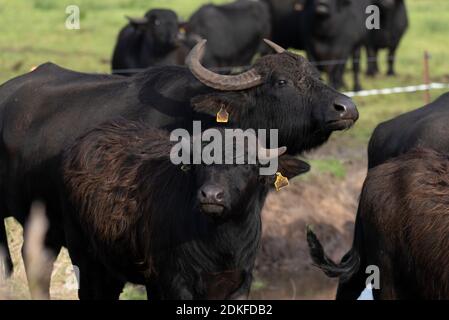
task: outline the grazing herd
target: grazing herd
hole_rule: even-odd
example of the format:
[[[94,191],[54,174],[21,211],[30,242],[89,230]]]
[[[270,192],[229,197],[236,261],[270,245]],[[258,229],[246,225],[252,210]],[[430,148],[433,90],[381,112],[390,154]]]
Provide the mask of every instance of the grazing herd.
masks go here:
[[[0,85],[0,220],[12,216],[26,228],[31,206],[36,199],[44,202],[49,226],[43,245],[54,260],[63,246],[67,247],[72,262],[80,270],[79,299],[118,299],[126,282],[145,284],[149,299],[239,299],[248,297],[261,235],[261,212],[268,194],[280,176],[289,179],[305,173],[311,168],[297,156],[323,145],[334,132],[351,128],[358,119],[359,113],[353,101],[335,90],[342,87],[345,62],[352,56],[355,88],[359,90],[360,52],[364,46],[370,56],[368,74],[378,73],[377,52],[381,49],[389,49],[389,75],[394,74],[395,51],[408,24],[404,0],[264,0],[258,1],[240,0],[230,4],[202,6],[187,22],[181,22],[173,11],[163,9],[149,10],[143,18],[129,18],[129,24],[120,31],[111,66],[117,75],[86,74],[64,69],[51,63],[43,64],[33,71]],[[375,299],[449,299],[448,247],[449,145],[445,140],[449,92],[431,104],[379,125],[372,136],[369,146],[369,171],[362,190],[356,221],[353,246],[340,263],[332,261],[311,229],[306,234],[313,262],[330,277],[340,277],[337,299],[357,299],[366,286],[366,267],[377,266],[380,271],[380,286],[372,289]],[[277,175],[260,176],[261,162],[244,161],[240,164],[174,164],[171,158],[174,144],[169,132],[183,128],[193,137],[192,123],[200,120],[203,130],[252,129],[277,129],[279,146],[272,150],[257,144],[258,159],[278,159]],[[381,8],[383,29],[371,33],[364,26],[365,9],[373,3]],[[283,47],[302,49],[329,74],[331,87],[323,83],[316,67],[301,56],[287,51]],[[6,249],[6,271],[11,274],[13,267],[7,244],[5,225],[0,223],[0,249]],[[44,291],[48,297],[52,269],[43,273]],[[344,61],[339,64],[325,64],[329,60]],[[226,120],[219,121],[218,114],[226,113]],[[231,68],[245,66],[239,74]],[[24,262],[26,271],[30,270],[29,260]],[[182,140],[183,149],[191,146]],[[224,73],[213,69],[228,68]]]
[[[283,47],[305,50],[310,60],[317,64],[319,70],[327,74],[331,85],[337,90],[345,87],[343,77],[347,61],[353,57],[354,91],[362,89],[359,78],[361,49],[365,47],[369,56],[367,74],[373,76],[378,73],[377,56],[379,50],[388,48],[388,75],[394,75],[395,52],[408,26],[407,14],[404,0],[238,0],[231,3],[220,5],[207,4],[198,9],[187,22],[177,22],[176,12],[153,10],[140,19],[131,19],[130,23],[120,33],[114,54],[112,68],[115,73],[123,73],[124,69],[130,69],[126,73],[135,72],[142,68],[164,64],[182,64],[182,56],[199,41],[204,38],[209,41],[203,64],[210,68],[223,68],[223,72],[230,72],[232,67],[244,67],[251,64],[254,56],[269,54],[262,40],[269,39]],[[366,24],[368,17],[366,9],[371,5],[376,5],[380,12],[380,29],[367,29]],[[176,26],[179,25],[179,34],[176,38]],[[155,44],[159,44],[158,50],[154,49]]]

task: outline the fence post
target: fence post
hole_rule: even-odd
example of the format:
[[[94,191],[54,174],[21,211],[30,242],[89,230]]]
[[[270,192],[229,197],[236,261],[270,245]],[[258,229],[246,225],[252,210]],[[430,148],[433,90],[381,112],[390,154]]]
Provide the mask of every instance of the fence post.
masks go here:
[[[430,69],[429,65],[430,55],[428,51],[425,51],[424,54],[424,82],[428,87],[428,89],[424,91],[424,99],[426,104],[428,104],[431,102],[430,85]]]

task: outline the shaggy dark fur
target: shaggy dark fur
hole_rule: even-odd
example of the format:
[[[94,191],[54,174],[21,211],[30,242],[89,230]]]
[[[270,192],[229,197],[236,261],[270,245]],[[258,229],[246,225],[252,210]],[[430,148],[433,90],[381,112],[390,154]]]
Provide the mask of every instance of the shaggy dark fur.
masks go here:
[[[260,213],[274,177],[260,177],[258,165],[195,165],[188,170],[184,167],[173,165],[169,159],[170,151],[174,144],[170,142],[167,133],[135,123],[122,122],[100,127],[82,138],[66,153],[64,164],[65,183],[70,201],[66,206],[66,231],[68,247],[73,263],[81,269],[80,299],[117,299],[125,280],[145,284],[150,298],[177,299],[234,298],[248,295],[252,271],[260,238]],[[198,194],[206,184],[223,188],[225,213],[216,220],[204,214],[198,209]],[[291,178],[308,170],[308,165],[291,156],[282,156],[279,168],[284,175]]]
[[[356,299],[365,287],[365,281],[368,276],[365,272],[367,266],[374,265],[380,267],[380,289],[373,289],[374,299],[449,299],[449,180],[449,157],[429,149],[415,149],[369,171],[361,196],[356,222],[353,248],[344,257],[341,264],[335,264],[325,255],[320,243],[310,229],[308,233],[308,240],[314,262],[330,276],[342,278],[337,295],[337,299]]]

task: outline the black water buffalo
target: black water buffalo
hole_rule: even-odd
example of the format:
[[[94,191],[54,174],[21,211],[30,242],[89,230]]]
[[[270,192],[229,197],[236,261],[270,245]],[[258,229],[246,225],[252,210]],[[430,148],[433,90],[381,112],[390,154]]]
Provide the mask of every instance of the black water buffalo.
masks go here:
[[[311,0],[262,0],[269,5],[271,16],[272,34],[271,39],[278,44],[287,48],[293,48],[303,50],[307,49],[308,38],[310,34],[311,20],[313,16],[310,9],[311,5]]]
[[[64,243],[64,234],[61,223],[60,192],[58,185],[62,176],[60,163],[62,151],[78,137],[101,124],[122,117],[131,120],[140,120],[148,125],[169,130],[177,128],[191,128],[193,120],[201,120],[204,128],[216,124],[216,113],[223,108],[230,114],[230,123],[242,128],[267,129],[279,129],[279,143],[288,148],[290,154],[297,154],[317,147],[326,142],[333,131],[347,129],[358,119],[358,111],[351,100],[322,83],[313,67],[302,57],[285,51],[271,43],[278,53],[260,58],[251,69],[239,75],[227,76],[214,73],[201,65],[200,61],[206,47],[203,40],[192,51],[188,58],[189,67],[175,66],[157,67],[131,77],[79,73],[63,69],[51,63],[40,66],[34,71],[11,80],[0,86],[0,166],[1,170],[0,185],[2,192],[0,208],[7,208],[0,213],[3,217],[14,216],[22,225],[26,222],[31,202],[36,199],[41,199],[45,202],[50,225],[45,244],[55,257]],[[3,223],[0,233],[5,232]],[[51,269],[47,276],[50,281]]]
[[[218,5],[208,4],[203,6],[192,15],[187,24],[187,39],[192,35],[195,37],[199,36],[208,40],[208,48],[204,60],[204,65],[208,67],[222,67],[245,66],[250,64],[255,54],[263,50],[263,38],[269,38],[271,33],[270,12],[268,6],[262,2],[250,0],[239,0],[230,4]]]
[[[380,20],[381,24],[380,29],[370,30],[367,44],[368,60],[368,64],[367,75],[374,76],[379,72],[377,61],[377,54],[380,49],[388,49],[388,68],[387,75],[395,75],[394,67],[396,51],[402,38],[408,27],[408,22],[407,11],[404,0],[378,0],[374,3],[380,8]]]
[[[367,277],[366,268],[371,265],[379,268],[379,286],[373,288],[374,299],[449,299],[449,240],[448,236],[449,230],[448,200],[449,192],[449,158],[447,154],[442,154],[430,149],[414,149],[408,153],[393,159],[369,171],[367,178],[364,184],[357,215],[353,247],[343,258],[341,264],[336,264],[325,255],[322,247],[315,235],[309,229],[308,238],[314,262],[330,276],[341,277],[336,299],[357,299],[364,289]]]
[[[260,176],[258,164],[174,165],[170,158],[171,152],[177,142],[170,142],[169,133],[137,123],[122,121],[102,126],[76,141],[66,153],[64,159],[64,183],[69,201],[65,207],[67,246],[73,263],[80,268],[80,299],[118,299],[126,281],[147,285],[148,298],[156,299],[230,299],[247,297],[251,286],[252,272],[261,235],[261,211],[268,192],[275,181],[275,176]],[[310,166],[293,156],[283,155],[278,158],[278,167],[282,174],[290,178],[308,171]],[[287,149],[272,150],[271,158],[280,155]]]
[[[356,91],[361,89],[359,78],[360,66],[360,57],[361,47],[366,41],[368,34],[366,23],[367,16],[366,9],[372,2],[372,0],[313,0],[313,23],[311,27],[311,33],[307,49],[310,59],[317,62],[320,69],[328,74],[330,83],[334,88],[339,89],[344,86],[343,78],[346,62],[352,55],[353,61],[354,89]]]
[[[182,42],[180,38],[179,24],[177,14],[171,10],[159,9],[154,9],[147,12],[143,18],[129,18],[129,23],[120,31],[114,51],[112,59],[112,68],[115,74],[130,75],[138,70],[152,66],[177,65],[183,65],[189,50]]]
[[[447,126],[449,115],[449,93],[446,93],[430,104],[410,112],[401,115],[395,118],[380,124],[376,128],[370,140],[368,150],[368,167],[372,168],[390,159],[407,152],[416,147],[430,148],[449,155],[449,134]]]

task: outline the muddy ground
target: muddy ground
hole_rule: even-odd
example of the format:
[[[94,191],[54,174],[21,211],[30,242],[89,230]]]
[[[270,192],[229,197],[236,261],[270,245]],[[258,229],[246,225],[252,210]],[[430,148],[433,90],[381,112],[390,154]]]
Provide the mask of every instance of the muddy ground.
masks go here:
[[[359,194],[366,174],[366,162],[364,150],[359,148],[347,148],[331,144],[312,154],[309,158],[316,159],[325,158],[331,155],[343,161],[346,171],[345,178],[338,178],[329,173],[317,173],[312,171],[311,176],[296,180],[287,188],[269,196],[263,214],[263,236],[261,249],[257,262],[257,281],[252,294],[252,298],[271,299],[333,299],[337,281],[328,279],[312,265],[307,248],[305,231],[307,225],[312,225],[314,230],[322,241],[325,249],[333,259],[339,260],[351,246],[353,229]]]

